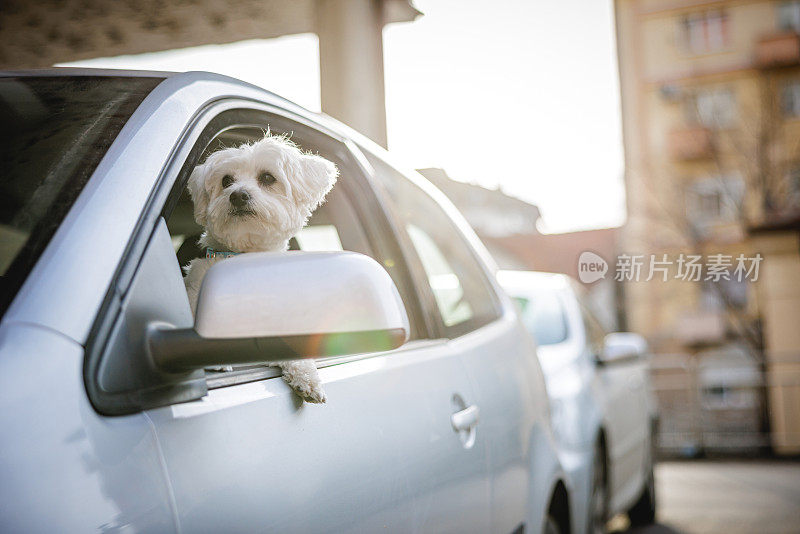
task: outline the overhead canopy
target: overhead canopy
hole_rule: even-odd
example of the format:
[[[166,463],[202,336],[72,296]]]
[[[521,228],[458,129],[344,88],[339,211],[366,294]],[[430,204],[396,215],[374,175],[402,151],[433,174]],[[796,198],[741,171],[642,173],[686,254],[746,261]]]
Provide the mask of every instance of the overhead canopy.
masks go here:
[[[217,44],[317,31],[318,0],[177,0],[166,2],[162,0],[49,0],[40,1],[18,0],[3,0],[0,12],[0,68],[9,69],[47,67],[57,63],[91,58],[144,53],[209,44]],[[420,14],[408,0],[384,0],[383,5],[383,23],[412,21]]]

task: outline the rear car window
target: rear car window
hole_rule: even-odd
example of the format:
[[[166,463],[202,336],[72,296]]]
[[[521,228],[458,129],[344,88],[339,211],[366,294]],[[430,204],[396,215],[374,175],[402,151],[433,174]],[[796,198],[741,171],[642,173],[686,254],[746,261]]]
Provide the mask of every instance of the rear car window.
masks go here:
[[[0,127],[4,133],[4,140],[0,145],[0,286],[0,315],[4,312],[106,152],[130,116],[152,89],[162,81],[163,77],[32,76],[0,78]]]
[[[475,330],[497,319],[500,315],[497,298],[478,259],[451,219],[436,201],[407,177],[368,151],[363,151],[375,171],[375,177],[388,193],[394,215],[408,236],[410,244],[419,261],[429,284],[443,328],[443,334],[449,338],[454,338]]]

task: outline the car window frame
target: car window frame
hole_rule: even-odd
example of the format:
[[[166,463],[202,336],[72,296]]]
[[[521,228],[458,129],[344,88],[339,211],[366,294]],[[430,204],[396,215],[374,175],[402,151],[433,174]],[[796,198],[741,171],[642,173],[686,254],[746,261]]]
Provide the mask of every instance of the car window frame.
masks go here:
[[[111,338],[112,328],[124,311],[123,302],[160,220],[167,220],[179,199],[181,190],[185,188],[194,165],[190,161],[197,162],[211,142],[222,132],[229,129],[260,125],[262,121],[245,120],[246,116],[257,114],[280,117],[340,143],[343,148],[343,157],[350,158],[355,174],[349,179],[359,187],[350,197],[369,242],[378,257],[386,257],[394,244],[397,267],[408,281],[406,285],[403,302],[410,307],[409,314],[416,314],[421,336],[392,351],[347,355],[315,360],[320,368],[368,358],[394,354],[439,342],[430,330],[419,294],[402,249],[397,243],[385,210],[381,207],[373,186],[349,139],[304,116],[260,101],[243,98],[221,98],[196,111],[176,142],[144,206],[102,303],[96,315],[87,341],[84,362],[84,381],[95,405],[95,399],[103,396],[96,384],[96,377],[103,360],[103,354]],[[206,375],[208,390],[277,377],[282,373],[278,368],[259,365],[252,368],[223,373],[218,376]],[[227,118],[241,113],[242,120],[232,121]]]

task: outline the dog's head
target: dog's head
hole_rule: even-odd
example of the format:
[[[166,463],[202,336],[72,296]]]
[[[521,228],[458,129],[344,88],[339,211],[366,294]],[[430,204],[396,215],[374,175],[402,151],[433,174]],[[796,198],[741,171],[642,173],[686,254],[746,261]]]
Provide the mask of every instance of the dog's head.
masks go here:
[[[188,188],[194,203],[194,216],[197,223],[205,227],[204,240],[209,243],[214,241],[236,252],[284,250],[288,240],[302,228],[313,210],[320,205],[337,180],[338,170],[333,163],[317,155],[304,153],[286,138],[267,134],[262,140],[235,148],[228,148],[212,153],[202,165],[196,167],[189,179]]]

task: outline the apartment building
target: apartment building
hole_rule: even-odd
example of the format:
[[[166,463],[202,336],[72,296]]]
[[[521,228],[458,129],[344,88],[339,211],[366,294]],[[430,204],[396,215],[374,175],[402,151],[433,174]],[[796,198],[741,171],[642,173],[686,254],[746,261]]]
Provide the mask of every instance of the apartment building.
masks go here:
[[[771,442],[776,453],[800,453],[800,1],[730,0],[615,0],[625,153],[628,221],[622,233],[622,251],[643,261],[641,277],[624,279],[628,327],[646,335],[658,352],[701,358],[705,351],[745,353],[762,372]],[[699,256],[697,276],[687,276],[687,259]],[[660,267],[653,277],[653,261]],[[736,395],[733,384],[727,394]]]

